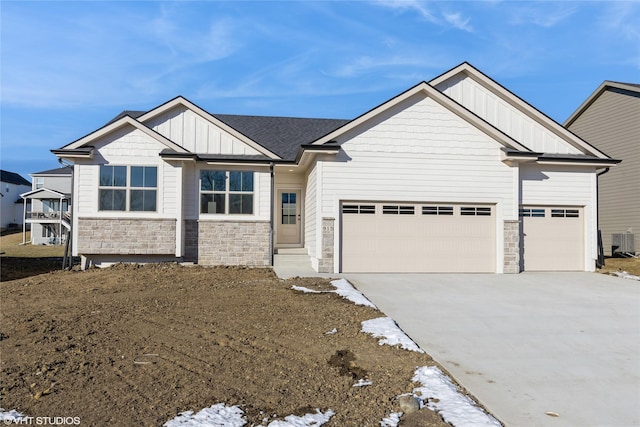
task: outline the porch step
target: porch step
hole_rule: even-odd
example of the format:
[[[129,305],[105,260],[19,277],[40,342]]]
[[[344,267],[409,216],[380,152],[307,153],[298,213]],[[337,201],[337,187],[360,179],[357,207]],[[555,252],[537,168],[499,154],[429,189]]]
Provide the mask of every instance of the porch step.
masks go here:
[[[308,255],[307,249],[305,248],[278,248],[280,249],[275,249],[275,254],[282,255]]]

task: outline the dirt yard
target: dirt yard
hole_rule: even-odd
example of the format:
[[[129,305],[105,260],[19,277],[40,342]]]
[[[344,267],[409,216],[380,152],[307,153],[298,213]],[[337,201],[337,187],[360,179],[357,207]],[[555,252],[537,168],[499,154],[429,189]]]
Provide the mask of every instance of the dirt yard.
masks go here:
[[[1,358],[0,408],[15,409],[28,416],[79,417],[83,426],[160,426],[185,410],[197,411],[221,402],[242,407],[250,425],[294,414],[314,413],[316,408],[336,412],[327,426],[379,426],[382,419],[400,410],[396,396],[413,391],[411,379],[416,367],[433,364],[429,356],[378,344],[377,340],[361,332],[361,321],[383,316],[376,310],[356,305],[332,293],[306,294],[291,290],[292,284],[318,289],[331,289],[323,279],[280,280],[268,269],[182,267],[174,265],[118,266],[102,270],[55,272],[1,282],[0,350]],[[434,412],[425,409],[403,418],[402,426],[447,426]],[[3,281],[15,267],[24,274],[25,266],[16,266],[13,258],[2,258]],[[352,387],[362,377],[374,383],[365,387]],[[336,328],[336,334],[326,334]]]
[[[603,273],[625,271],[628,273],[635,275],[640,276],[640,258],[605,258],[605,265],[602,269],[598,270]]]

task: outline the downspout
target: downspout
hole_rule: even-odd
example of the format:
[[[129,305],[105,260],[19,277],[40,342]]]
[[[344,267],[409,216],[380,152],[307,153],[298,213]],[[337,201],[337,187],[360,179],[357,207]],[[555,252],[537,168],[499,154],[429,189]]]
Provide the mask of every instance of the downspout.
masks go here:
[[[270,259],[270,265],[273,266],[274,264],[274,223],[275,201],[275,181],[274,166],[274,162],[270,162],[269,166],[270,170],[270,237],[269,241]]]
[[[605,265],[604,254],[604,250],[601,251],[602,241],[600,228],[599,207],[599,177],[609,172],[610,168],[608,167],[601,171],[596,174],[596,219],[597,235],[598,239],[597,243],[598,247],[598,257],[596,263],[597,268],[601,268]]]

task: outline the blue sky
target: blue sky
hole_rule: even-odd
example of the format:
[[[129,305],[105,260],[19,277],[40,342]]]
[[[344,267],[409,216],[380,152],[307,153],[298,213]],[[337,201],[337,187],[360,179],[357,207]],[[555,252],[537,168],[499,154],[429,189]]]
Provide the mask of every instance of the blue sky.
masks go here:
[[[352,119],[423,80],[427,81],[466,60],[554,119],[562,123],[604,79],[640,84],[640,1],[613,2],[435,1],[408,0],[303,2],[193,1],[160,2],[150,1],[0,1],[1,30],[0,167],[23,175],[59,166],[50,151],[94,131],[124,109],[148,110],[180,94],[212,113],[340,118]]]

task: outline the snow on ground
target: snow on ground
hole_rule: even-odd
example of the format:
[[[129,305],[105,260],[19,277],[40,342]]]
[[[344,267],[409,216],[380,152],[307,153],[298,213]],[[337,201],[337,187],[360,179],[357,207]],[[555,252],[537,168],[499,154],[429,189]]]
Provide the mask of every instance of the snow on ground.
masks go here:
[[[399,345],[404,349],[420,353],[424,353],[424,350],[420,349],[415,342],[410,339],[398,326],[394,320],[388,317],[382,317],[369,320],[362,322],[362,331],[371,334],[376,338],[380,338],[379,343],[381,345],[387,344],[392,346]]]
[[[351,301],[357,305],[367,306],[373,308],[377,308],[374,304],[365,297],[362,293],[358,291],[345,279],[341,279],[330,282],[337,289],[333,291],[322,291],[314,290],[304,287],[294,285],[291,289],[306,293],[316,293],[333,292]]]
[[[165,423],[163,427],[242,427],[247,423],[243,415],[244,413],[238,406],[226,406],[223,402],[210,407],[202,410],[195,414],[191,411],[187,411],[180,414],[175,418]],[[332,410],[328,410],[323,414],[318,408],[316,414],[307,414],[303,416],[290,415],[281,420],[275,420],[268,424],[267,427],[317,427],[322,425],[329,421],[334,414]]]
[[[612,275],[626,279],[635,280],[636,280],[640,281],[640,276],[634,275],[631,274],[625,271],[620,271],[616,272],[611,272],[608,274]]]
[[[246,422],[243,415],[244,413],[238,406],[227,406],[223,403],[219,403],[208,408],[205,408],[194,414],[193,411],[186,411],[181,413],[175,418],[165,423],[163,427],[199,427],[211,426],[240,427],[244,426]]]
[[[380,422],[380,426],[383,427],[397,427],[400,421],[400,419],[403,414],[402,412],[398,412],[396,413],[392,413],[388,416],[390,417],[385,418]]]
[[[25,417],[24,415],[20,413],[15,410],[7,411],[7,412],[2,408],[0,408],[0,421],[1,421],[5,424],[19,424],[21,419]]]
[[[442,416],[444,420],[455,426],[469,426],[480,427],[484,426],[493,427],[500,427],[501,423],[481,409],[467,396],[459,392],[458,390],[448,377],[439,368],[432,366],[424,366],[416,370],[413,381],[422,383],[422,387],[415,388],[413,392],[425,403],[428,408],[436,411]]]

